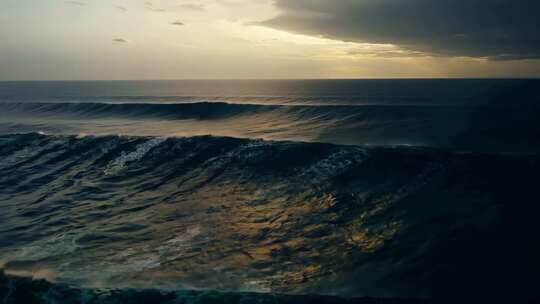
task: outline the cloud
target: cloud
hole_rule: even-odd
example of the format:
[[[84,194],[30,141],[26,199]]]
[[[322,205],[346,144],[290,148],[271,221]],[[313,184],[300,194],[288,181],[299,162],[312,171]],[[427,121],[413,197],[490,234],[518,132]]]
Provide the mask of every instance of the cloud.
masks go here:
[[[179,8],[187,10],[198,11],[203,11],[205,10],[205,6],[201,4],[185,3],[187,4],[183,4],[179,5]]]
[[[182,22],[178,20],[179,21],[176,21],[170,24],[178,26],[182,26],[186,25]]]
[[[75,1],[64,1],[64,3],[74,5],[82,6],[86,6],[86,3],[85,2]]]
[[[456,57],[485,57],[494,60],[508,60],[540,58],[540,0],[446,0],[442,1],[428,0],[343,0],[339,1],[319,0],[276,0],[276,5],[282,12],[279,16],[257,24],[291,32],[324,37],[345,41],[388,44],[394,44],[406,50],[439,56]]]
[[[129,41],[125,39],[121,38],[116,38],[112,39],[113,42],[122,43],[128,43]]]
[[[166,12],[166,9],[160,8],[155,7],[152,2],[146,2],[144,3],[147,9],[155,12]]]
[[[114,9],[115,8],[123,12],[127,12],[128,10],[127,8],[122,6],[116,5],[114,5]]]

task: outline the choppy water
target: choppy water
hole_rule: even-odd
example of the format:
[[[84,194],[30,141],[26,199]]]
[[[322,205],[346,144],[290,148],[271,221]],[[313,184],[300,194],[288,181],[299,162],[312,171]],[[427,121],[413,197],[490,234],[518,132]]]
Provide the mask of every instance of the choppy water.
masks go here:
[[[305,83],[291,82],[283,94],[295,99],[295,104],[272,96],[246,103],[229,96],[227,103],[198,97],[186,103],[165,104],[146,95],[168,87],[163,83],[144,83],[147,92],[136,83],[0,83],[0,193],[0,261],[7,274],[32,276],[83,288],[151,288],[163,290],[207,290],[291,294],[325,294],[343,297],[425,297],[455,295],[536,296],[540,271],[537,185],[540,178],[538,103],[535,81],[461,81],[306,82],[317,90],[300,98],[290,92],[310,92]],[[525,91],[514,95],[528,100],[502,100],[506,93],[520,88]],[[117,99],[129,88],[145,96]],[[361,92],[371,95],[369,105],[355,99]],[[166,82],[178,91],[187,83]],[[376,103],[378,94],[389,95],[385,102]],[[433,91],[449,91],[449,96],[437,96]],[[270,82],[267,86],[285,86],[286,82]],[[73,92],[78,92],[77,103],[72,100]],[[236,93],[246,83],[238,82]],[[459,87],[471,89],[466,92],[455,90]],[[192,83],[191,90],[203,90]],[[349,86],[349,93],[339,91]]]

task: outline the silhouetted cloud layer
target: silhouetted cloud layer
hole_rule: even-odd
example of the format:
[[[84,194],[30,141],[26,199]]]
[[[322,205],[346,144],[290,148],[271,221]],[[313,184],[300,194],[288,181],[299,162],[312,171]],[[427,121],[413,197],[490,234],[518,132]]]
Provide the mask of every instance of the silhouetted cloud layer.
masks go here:
[[[282,10],[282,14],[275,18],[261,23],[263,25],[292,32],[313,35],[321,35],[325,37],[347,41],[395,44],[409,50],[435,55],[454,56],[487,57],[494,60],[504,60],[540,58],[540,1],[535,0],[358,0],[276,0],[277,6]]]

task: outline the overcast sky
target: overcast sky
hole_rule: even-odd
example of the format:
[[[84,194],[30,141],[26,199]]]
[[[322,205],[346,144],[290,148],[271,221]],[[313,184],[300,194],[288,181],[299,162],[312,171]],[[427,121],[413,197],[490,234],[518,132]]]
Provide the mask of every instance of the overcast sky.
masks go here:
[[[154,79],[241,78],[350,78],[391,77],[540,77],[540,1],[534,0],[158,0],[149,1],[129,0],[79,0],[75,1],[53,0],[0,0],[0,80]]]

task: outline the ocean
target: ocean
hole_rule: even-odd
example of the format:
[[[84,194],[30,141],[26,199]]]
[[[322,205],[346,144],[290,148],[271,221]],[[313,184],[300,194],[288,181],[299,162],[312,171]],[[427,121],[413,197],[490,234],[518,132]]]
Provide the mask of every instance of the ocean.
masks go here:
[[[456,297],[500,299],[533,298],[540,296],[540,235],[538,189],[540,178],[540,80],[466,79],[426,79],[382,80],[265,80],[0,82],[0,297],[17,302],[17,286],[24,286],[24,295],[50,303],[62,298],[77,301],[86,294],[85,303],[115,303],[110,293],[154,291],[162,303],[218,303],[225,298],[232,303],[325,303],[371,298],[423,300]],[[34,286],[20,276],[48,280]]]

